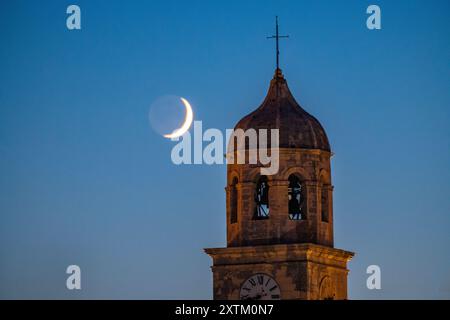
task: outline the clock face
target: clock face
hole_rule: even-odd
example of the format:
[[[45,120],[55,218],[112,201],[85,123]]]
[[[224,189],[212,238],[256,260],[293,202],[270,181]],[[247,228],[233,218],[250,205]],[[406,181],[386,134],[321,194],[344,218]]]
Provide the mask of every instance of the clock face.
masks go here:
[[[271,277],[265,274],[255,274],[249,278],[242,284],[240,292],[240,300],[280,300],[280,289],[278,285],[275,280]]]

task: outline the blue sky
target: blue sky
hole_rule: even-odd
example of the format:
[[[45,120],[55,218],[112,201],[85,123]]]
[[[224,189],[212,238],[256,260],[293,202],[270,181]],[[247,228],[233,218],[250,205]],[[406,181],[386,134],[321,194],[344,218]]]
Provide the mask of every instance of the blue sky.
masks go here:
[[[153,131],[148,120],[149,106],[162,95],[185,96],[193,106],[196,120],[202,120],[205,128],[231,129],[237,121],[261,104],[274,70],[274,44],[265,37],[273,33],[275,14],[280,17],[281,32],[291,35],[281,43],[281,66],[293,93],[302,106],[320,120],[327,132],[334,154],[332,165],[334,189],[335,247],[357,252],[349,267],[349,299],[450,298],[450,184],[450,91],[449,1],[349,1],[1,1],[0,11],[0,298],[99,298],[192,299],[212,297],[211,261],[202,248],[225,246],[225,165],[175,166],[169,159],[174,144]],[[82,267],[82,291],[67,291],[65,268],[70,264]],[[66,9],[69,4],[79,4],[82,14],[82,31],[69,31],[66,27]],[[365,27],[367,5],[379,4],[382,14],[382,30],[372,32]],[[365,268],[373,263],[382,267],[382,290],[367,290]]]

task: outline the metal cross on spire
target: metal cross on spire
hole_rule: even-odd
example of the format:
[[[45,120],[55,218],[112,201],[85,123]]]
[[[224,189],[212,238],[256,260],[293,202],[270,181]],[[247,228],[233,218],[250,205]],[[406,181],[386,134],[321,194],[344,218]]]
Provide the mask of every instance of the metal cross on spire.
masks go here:
[[[276,34],[266,38],[269,39],[276,39],[276,65],[277,71],[279,68],[279,39],[282,38],[289,38],[289,36],[287,35],[279,35],[278,16],[276,16]]]

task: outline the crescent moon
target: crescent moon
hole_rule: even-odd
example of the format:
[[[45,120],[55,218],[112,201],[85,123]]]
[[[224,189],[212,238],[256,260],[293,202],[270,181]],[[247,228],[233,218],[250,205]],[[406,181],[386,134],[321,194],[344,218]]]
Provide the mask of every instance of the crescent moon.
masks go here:
[[[186,109],[185,121],[181,127],[176,129],[171,133],[169,134],[165,134],[164,137],[172,139],[177,138],[181,136],[186,132],[187,132],[192,123],[193,119],[193,111],[191,106],[187,100],[181,97],[180,99],[184,105]]]

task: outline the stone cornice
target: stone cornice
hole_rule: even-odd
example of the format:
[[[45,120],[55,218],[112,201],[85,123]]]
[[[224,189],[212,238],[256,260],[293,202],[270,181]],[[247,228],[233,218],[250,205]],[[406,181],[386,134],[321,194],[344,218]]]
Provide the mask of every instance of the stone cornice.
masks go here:
[[[346,264],[354,256],[353,252],[343,250],[309,243],[303,244],[285,244],[267,245],[243,247],[211,248],[205,249],[205,252],[213,258],[215,266],[223,265],[242,264],[271,263],[293,261],[303,261],[332,264],[337,267],[346,268]]]

